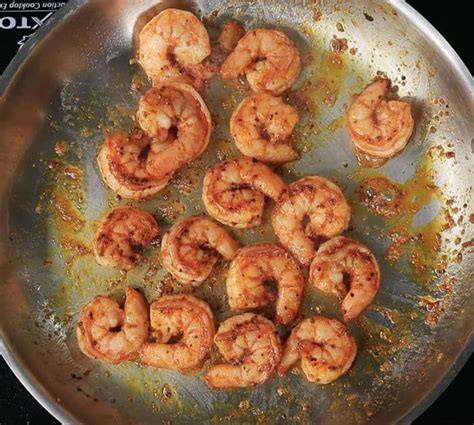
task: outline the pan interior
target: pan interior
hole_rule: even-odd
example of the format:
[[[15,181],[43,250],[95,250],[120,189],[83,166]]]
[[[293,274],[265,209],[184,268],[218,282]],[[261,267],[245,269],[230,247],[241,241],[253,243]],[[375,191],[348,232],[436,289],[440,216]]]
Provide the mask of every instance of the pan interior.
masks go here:
[[[339,2],[256,1],[136,2],[94,0],[69,15],[41,41],[22,66],[4,94],[0,107],[1,153],[6,167],[0,188],[6,232],[2,236],[2,283],[0,287],[0,318],[6,344],[50,395],[79,421],[151,422],[156,420],[245,422],[297,420],[329,424],[386,423],[401,419],[442,379],[469,339],[473,324],[472,253],[471,166],[472,102],[447,60],[397,6],[381,1]],[[209,147],[201,157],[179,171],[170,186],[145,203],[121,200],[105,189],[94,160],[105,133],[133,128],[139,94],[130,87],[149,83],[133,59],[135,35],[149,18],[168,6],[190,10],[202,17],[212,36],[229,19],[238,19],[248,29],[262,26],[281,29],[296,43],[303,59],[303,72],[285,99],[300,110],[300,121],[293,139],[302,159],[278,168],[287,183],[308,175],[323,175],[338,183],[351,203],[354,215],[348,235],[370,246],[380,262],[382,279],[380,292],[371,308],[349,325],[360,351],[350,372],[336,382],[323,386],[308,383],[297,368],[285,378],[273,377],[267,384],[251,389],[213,391],[200,378],[211,362],[220,359],[215,351],[200,371],[185,374],[143,367],[133,362],[114,367],[87,359],[78,350],[74,329],[81,308],[97,294],[108,294],[120,300],[126,286],[140,287],[150,301],[165,293],[186,291],[164,272],[157,249],[149,251],[146,262],[127,274],[97,266],[90,248],[97,221],[113,206],[133,204],[154,214],[166,231],[175,221],[205,211],[201,199],[202,178],[208,166],[238,153],[227,129],[230,115],[241,99],[250,93],[247,85],[226,83],[217,78],[208,83],[203,96],[212,114],[214,127]],[[417,130],[403,153],[378,170],[361,169],[357,164],[344,125],[344,112],[351,98],[380,72],[386,73],[398,89],[398,96],[413,103]],[[384,220],[366,209],[357,193],[363,181],[375,176],[385,176],[402,186],[407,206],[397,217]],[[218,323],[231,315],[225,297],[225,263],[194,293],[211,304]],[[338,301],[306,285],[302,315],[321,314],[342,319]],[[269,220],[272,204],[268,203],[263,224],[249,231],[231,230],[243,244],[275,239]]]

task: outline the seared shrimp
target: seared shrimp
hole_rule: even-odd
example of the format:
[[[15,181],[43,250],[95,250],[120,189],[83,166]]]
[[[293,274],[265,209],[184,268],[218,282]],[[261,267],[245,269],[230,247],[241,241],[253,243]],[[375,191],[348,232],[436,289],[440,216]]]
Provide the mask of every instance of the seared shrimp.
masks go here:
[[[365,88],[354,100],[346,112],[346,124],[352,140],[356,154],[361,164],[375,167],[383,165],[386,161],[400,152],[406,145],[413,131],[414,121],[409,103],[392,100],[387,101],[383,99],[390,85],[390,80],[379,78]]]
[[[239,41],[235,49],[227,58],[221,68],[221,73],[224,79],[235,78],[240,75],[245,74],[252,90],[258,93],[266,93],[276,95],[280,94],[291,86],[297,78],[300,71],[300,57],[299,52],[290,39],[283,32],[267,29],[255,29],[246,33]]]
[[[199,65],[211,52],[209,36],[204,26],[195,15],[186,11],[174,9],[166,9],[151,20],[144,26],[139,35],[139,49],[138,60],[146,73],[153,81],[156,87],[168,81],[179,81],[192,84],[197,88],[201,87],[202,81],[193,74],[193,66]]]
[[[165,295],[150,305],[151,341],[145,343],[140,352],[140,360],[144,363],[153,367],[178,370],[188,370],[200,366],[212,347],[215,330],[213,315],[211,310],[207,303],[191,295]],[[175,343],[171,340],[179,338]]]
[[[278,294],[276,298],[276,322],[286,324],[295,318],[301,302],[304,284],[304,278],[298,262],[281,245],[274,243],[261,243],[255,245],[242,248],[237,254],[230,266],[226,283],[229,306],[233,309],[245,309],[263,307],[274,301],[275,297],[266,285],[269,280],[276,280],[278,285]]]
[[[106,136],[105,140],[99,152],[97,159],[98,166],[105,183],[110,189],[122,197],[136,200],[148,197],[158,192],[166,186],[171,176],[159,179],[157,179],[147,171],[146,163],[147,153],[153,140],[144,135],[143,132],[138,131],[131,134],[121,133],[116,133]]]
[[[164,235],[161,247],[161,253],[164,267],[180,282],[197,286],[208,277],[220,254],[227,260],[231,260],[239,247],[238,243],[223,227],[204,217],[194,216],[175,224],[168,233]]]
[[[94,251],[97,262],[101,265],[111,267],[119,267],[128,271],[133,268],[144,259],[143,252],[160,234],[160,227],[152,215],[142,210],[132,207],[126,206],[113,209],[100,223],[96,232],[94,243]]]
[[[104,180],[108,187],[118,194],[126,198],[139,199],[156,193],[167,185],[173,173],[183,165],[199,156],[208,145],[211,129],[211,117],[206,105],[199,94],[190,85],[179,83],[169,83],[159,88],[149,90],[140,99],[137,120],[146,135],[139,131],[129,135],[122,133],[108,135],[98,154],[98,165]]]
[[[280,163],[296,160],[299,156],[292,146],[289,139],[294,127],[298,122],[298,114],[295,108],[283,102],[281,98],[262,93],[245,98],[234,111],[230,121],[230,130],[237,147],[243,154],[257,159],[263,162]]]
[[[149,90],[140,98],[137,119],[140,126],[155,141],[149,145],[149,151],[141,153],[146,157],[146,168],[149,174],[160,180],[168,178],[178,169],[185,164],[201,155],[208,145],[211,131],[211,118],[208,108],[199,94],[189,85],[181,83],[169,83],[160,87]]]
[[[295,326],[284,346],[282,359],[278,369],[279,374],[283,375],[296,362],[301,358],[301,368],[310,382],[325,384],[332,382],[348,371],[354,361],[357,351],[357,347],[353,338],[346,326],[339,321],[321,316],[315,316],[305,319]]]
[[[129,360],[135,357],[148,336],[148,305],[140,292],[132,288],[127,288],[124,308],[121,308],[117,302],[105,296],[98,296],[83,308],[76,330],[79,346],[82,352],[89,357],[116,364]]]
[[[373,300],[379,290],[380,278],[380,273],[377,260],[368,248],[359,242],[343,236],[339,236],[329,240],[320,246],[311,264],[309,278],[310,282],[317,288],[343,299],[342,308],[345,320],[352,320],[362,312]],[[349,276],[349,281],[347,286],[344,278],[345,274]]]
[[[281,178],[268,167],[254,159],[242,156],[227,160],[209,168],[204,178],[202,195],[204,204],[209,214],[217,220],[227,225],[239,228],[250,228],[260,224],[263,212],[266,195],[274,200],[278,200],[286,186]]]
[[[272,374],[280,362],[281,354],[281,343],[275,327],[272,322],[261,316],[251,313],[247,313],[229,318],[221,324],[215,337],[215,342],[219,350],[228,364],[221,364],[212,366],[204,377],[209,386],[216,388],[246,387],[264,383]]]
[[[311,238],[320,236],[325,237],[332,237],[340,233],[347,228],[350,217],[350,208],[343,194],[337,185],[323,177],[315,176],[310,176],[292,183],[284,193],[272,213],[272,224],[275,232],[281,242],[296,258],[302,265],[309,265],[315,254],[314,242]],[[303,224],[305,216],[309,218],[309,222],[304,229]]]

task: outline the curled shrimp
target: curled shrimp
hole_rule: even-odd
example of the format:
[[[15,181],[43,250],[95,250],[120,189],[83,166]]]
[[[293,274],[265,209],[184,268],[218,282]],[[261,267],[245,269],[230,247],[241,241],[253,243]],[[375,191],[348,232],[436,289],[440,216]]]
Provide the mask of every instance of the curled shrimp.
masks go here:
[[[263,162],[280,163],[296,160],[299,156],[293,147],[289,139],[294,127],[298,122],[298,114],[295,108],[290,105],[284,103],[280,97],[275,97],[264,93],[253,95],[244,99],[235,110],[230,121],[230,130],[237,147],[243,154],[257,159]]]
[[[149,146],[149,151],[141,154],[146,157],[146,169],[156,180],[162,180],[170,177],[175,171],[188,162],[197,158],[206,148],[209,142],[211,130],[211,118],[208,108],[199,94],[189,85],[181,83],[169,83],[158,88],[154,88],[148,91],[140,98],[137,116],[138,123],[153,141]]]
[[[280,362],[281,354],[281,343],[275,327],[272,322],[262,316],[251,313],[247,313],[235,316],[222,322],[215,337],[215,342],[220,352],[228,363],[215,365],[211,367],[204,377],[209,386],[216,388],[246,387],[261,384],[268,380]]]
[[[209,168],[204,178],[202,198],[208,213],[214,218],[224,224],[239,228],[250,228],[260,224],[265,204],[265,195],[274,200],[278,200],[286,186],[281,178],[268,167],[254,159],[242,156],[224,161]]]
[[[197,286],[208,277],[220,254],[227,260],[231,260],[239,247],[238,243],[223,227],[204,217],[194,216],[175,224],[163,238],[161,248],[163,266],[180,282]]]
[[[139,35],[139,47],[138,60],[146,73],[153,81],[155,86],[159,86],[165,82],[172,81],[179,81],[191,84],[198,88],[202,87],[202,81],[193,74],[193,67],[198,65],[211,54],[211,48],[209,36],[204,26],[195,15],[186,11],[174,9],[166,9],[152,19],[144,26]]]
[[[290,39],[283,32],[267,29],[255,29],[246,33],[239,41],[235,49],[227,58],[221,67],[221,74],[225,79],[234,78],[245,74],[252,90],[258,93],[266,93],[276,95],[280,94],[291,86],[297,78],[300,71],[300,55],[298,50]]]
[[[228,276],[226,280],[228,300],[231,309],[244,309],[264,307],[274,301],[275,297],[266,284],[269,280],[276,280],[278,285],[278,294],[276,298],[276,322],[286,324],[294,319],[299,309],[303,292],[304,282],[303,274],[297,261],[281,245],[274,243],[262,243],[240,249],[229,267]]]
[[[380,273],[377,260],[369,249],[359,242],[343,236],[339,236],[329,240],[320,246],[311,264],[309,278],[310,282],[319,289],[343,299],[342,306],[345,321],[354,319],[371,303],[379,290],[380,280]],[[344,278],[345,274],[349,276],[349,281],[347,287]]]
[[[140,360],[144,363],[153,367],[178,370],[188,370],[200,366],[212,347],[215,330],[213,314],[207,303],[191,295],[166,295],[151,304],[150,311],[151,341],[145,342],[140,351]],[[178,339],[175,343],[172,339]]]
[[[86,356],[116,364],[135,358],[140,348],[148,336],[148,305],[140,292],[132,288],[127,288],[124,308],[121,308],[117,302],[106,296],[97,296],[83,308],[76,330],[77,337],[80,349]]]
[[[157,179],[147,171],[146,162],[147,154],[153,141],[141,131],[137,131],[131,134],[117,133],[107,135],[103,144],[100,149],[97,159],[98,166],[105,183],[112,191],[124,198],[139,200],[155,194],[166,186],[171,176]]]
[[[126,198],[139,199],[153,195],[166,186],[175,171],[188,162],[198,157],[208,145],[211,129],[211,117],[206,105],[199,94],[190,85],[179,83],[169,83],[159,88],[150,89],[140,98],[137,120],[142,129],[131,134],[118,133],[107,136],[99,152],[97,160],[100,171],[107,186],[116,193]]]
[[[293,328],[289,337],[284,346],[282,358],[278,370],[279,374],[283,375],[296,362],[301,358],[301,368],[310,382],[325,384],[332,382],[348,371],[354,361],[357,351],[357,347],[353,338],[346,326],[339,321],[321,316],[314,316],[303,320]]]
[[[414,121],[409,103],[392,100],[387,101],[383,99],[390,86],[390,80],[378,78],[364,89],[354,100],[348,109],[346,115],[346,125],[351,137],[356,154],[361,164],[374,167],[381,166],[389,159],[397,154],[406,146],[414,128]]]
[[[344,196],[339,187],[324,177],[309,176],[290,184],[275,207],[272,214],[272,222],[273,228],[280,241],[296,258],[303,265],[309,265],[316,252],[312,238],[317,236],[331,237],[340,233],[347,228],[350,217],[350,208]],[[303,228],[304,217],[309,217],[309,223]]]
[[[161,231],[160,227],[152,215],[140,209],[128,206],[115,208],[99,223],[94,240],[94,251],[97,262],[103,266],[112,267],[119,267],[125,270],[129,270],[133,268],[144,259],[143,252],[151,243],[157,239]]]

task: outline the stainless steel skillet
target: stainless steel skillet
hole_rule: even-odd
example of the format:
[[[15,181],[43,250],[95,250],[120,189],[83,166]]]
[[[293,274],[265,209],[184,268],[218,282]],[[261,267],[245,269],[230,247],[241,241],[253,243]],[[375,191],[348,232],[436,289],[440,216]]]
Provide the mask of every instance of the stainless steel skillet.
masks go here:
[[[303,1],[171,2],[100,0],[72,2],[24,47],[3,75],[0,85],[0,155],[3,170],[0,185],[1,213],[0,320],[3,356],[28,389],[62,422],[153,422],[161,420],[183,423],[199,421],[250,422],[260,421],[285,422],[296,418],[304,422],[339,423],[383,423],[413,420],[448,384],[473,350],[473,262],[469,244],[472,239],[472,153],[473,119],[472,79],[463,64],[439,34],[407,4],[397,1],[319,2],[318,7]],[[207,17],[210,27],[233,17],[251,27],[262,25],[280,27],[294,39],[307,61],[298,88],[306,81],[324,80],[337,94],[334,104],[317,91],[311,93],[319,107],[302,117],[304,122],[317,122],[320,132],[301,132],[297,143],[304,156],[300,162],[281,171],[288,182],[308,173],[331,176],[344,186],[346,195],[357,205],[354,190],[361,178],[346,135],[338,120],[351,96],[378,71],[385,71],[399,86],[399,94],[417,104],[417,132],[404,153],[386,165],[380,172],[401,183],[420,176],[425,166],[442,193],[415,215],[415,226],[436,227],[438,215],[448,211],[455,224],[443,231],[439,257],[446,254],[446,272],[427,279],[405,261],[393,264],[383,259],[390,240],[378,230],[388,230],[377,219],[356,209],[352,235],[368,244],[381,260],[383,285],[375,304],[362,321],[351,325],[361,352],[350,375],[327,387],[313,386],[294,373],[285,379],[275,378],[258,389],[214,393],[196,375],[185,376],[142,368],[133,363],[113,368],[86,360],[77,350],[72,330],[79,310],[94,294],[106,292],[118,296],[127,283],[142,287],[150,300],[158,296],[165,278],[161,270],[155,275],[153,261],[127,277],[99,269],[86,250],[95,220],[116,200],[103,188],[93,162],[105,129],[128,128],[137,98],[129,93],[130,82],[139,69],[128,61],[133,57],[133,36],[141,23],[160,9],[171,6],[185,8]],[[158,197],[140,205],[161,217],[166,228],[174,219],[200,210],[200,180],[193,186],[173,185],[167,199]],[[196,167],[200,172],[220,155],[234,152],[225,126],[231,111],[220,108],[219,100],[232,95],[216,83],[204,94],[218,123],[209,150]],[[331,75],[327,56],[333,36],[346,39],[356,53],[344,52],[345,69],[338,75]],[[325,314],[339,317],[336,303],[310,291],[304,310],[321,309]],[[219,307],[222,301],[222,278],[201,292]],[[271,238],[271,230],[264,226],[261,233],[237,234],[245,242]],[[63,144],[69,149],[62,157],[59,153]],[[338,21],[345,31],[336,29]]]

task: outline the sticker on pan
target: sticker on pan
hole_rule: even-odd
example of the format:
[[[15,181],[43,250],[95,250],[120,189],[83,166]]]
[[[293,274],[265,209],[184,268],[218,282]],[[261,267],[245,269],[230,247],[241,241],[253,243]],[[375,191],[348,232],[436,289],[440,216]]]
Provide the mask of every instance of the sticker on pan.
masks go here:
[[[2,41],[0,48],[0,74],[2,73],[16,53],[27,41],[33,35],[36,30],[45,25],[49,18],[58,10],[63,6],[67,4],[67,1],[0,1],[0,38]]]

